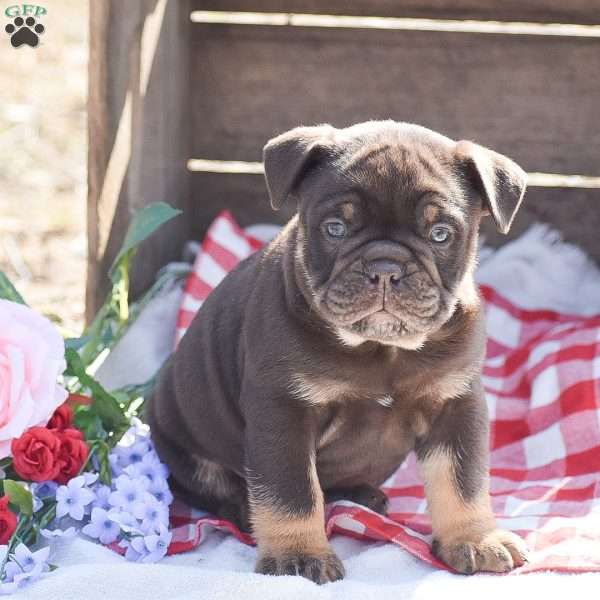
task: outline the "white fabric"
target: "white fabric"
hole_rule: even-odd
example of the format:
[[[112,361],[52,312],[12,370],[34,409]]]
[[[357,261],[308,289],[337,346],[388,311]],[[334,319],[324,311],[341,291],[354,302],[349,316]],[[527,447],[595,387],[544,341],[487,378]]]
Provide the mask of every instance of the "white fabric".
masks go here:
[[[348,600],[374,598],[378,600],[460,598],[464,600],[475,599],[556,597],[585,598],[594,596],[600,588],[600,573],[572,575],[541,573],[518,576],[477,575],[465,577],[434,569],[394,545],[361,542],[341,537],[335,537],[332,544],[344,562],[347,571],[346,580],[320,587],[299,577],[264,577],[253,573],[256,550],[218,532],[213,532],[195,552],[167,558],[157,565],[130,564],[107,549],[82,539],[67,542],[59,541],[51,560],[61,568],[14,596],[19,599],[36,600],[82,599],[169,600],[181,599],[224,600],[338,599]],[[492,285],[517,304],[529,308],[547,308],[575,314],[600,313],[600,272],[579,250],[558,242],[555,234],[537,226],[522,238],[495,252],[484,249],[477,277],[480,282]],[[137,333],[136,347],[152,346],[157,339],[169,337],[174,331],[174,323],[153,321],[153,327]],[[133,373],[140,367],[138,354],[133,360],[124,351],[120,356],[120,373]]]
[[[600,269],[576,246],[562,242],[558,233],[542,225],[534,225],[519,239],[495,251],[484,247],[480,253],[480,264],[476,277],[478,283],[492,286],[511,301],[523,308],[530,309],[542,308],[551,309],[565,314],[586,316],[600,314]]]
[[[183,295],[182,286],[176,285],[152,299],[110,353],[95,374],[96,379],[108,390],[114,390],[132,384],[138,385],[148,382],[157,372],[173,350],[175,331],[178,313]]]
[[[428,566],[399,548],[390,544],[367,543],[339,537],[333,539],[333,546],[344,562],[347,572],[345,580],[320,587],[301,577],[266,577],[252,573],[256,550],[218,532],[213,532],[195,552],[167,558],[155,565],[132,564],[100,546],[78,539],[54,553],[54,560],[61,568],[11,597],[20,600],[170,600],[335,600],[432,600],[460,598],[464,600],[489,600],[513,598],[590,598],[596,595],[600,584],[600,574],[563,575],[546,573],[517,576],[476,575],[470,577],[455,575]]]

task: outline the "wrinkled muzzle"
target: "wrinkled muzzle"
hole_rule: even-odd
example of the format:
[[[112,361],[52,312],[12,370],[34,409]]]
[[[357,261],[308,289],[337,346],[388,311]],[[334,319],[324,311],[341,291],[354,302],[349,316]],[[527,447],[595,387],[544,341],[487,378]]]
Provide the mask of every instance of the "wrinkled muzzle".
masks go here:
[[[368,338],[385,338],[426,333],[430,331],[442,307],[442,297],[441,290],[432,277],[409,249],[399,244],[387,243],[375,243],[360,254],[351,258],[345,266],[334,272],[318,296],[320,308],[331,322],[344,329]]]

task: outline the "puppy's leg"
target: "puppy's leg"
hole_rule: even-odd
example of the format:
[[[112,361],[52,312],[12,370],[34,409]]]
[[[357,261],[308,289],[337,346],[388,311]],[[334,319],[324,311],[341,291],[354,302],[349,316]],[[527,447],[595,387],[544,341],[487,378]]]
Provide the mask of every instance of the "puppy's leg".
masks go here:
[[[162,461],[168,466],[170,473],[170,486],[177,495],[190,505],[210,512],[221,518],[232,521],[243,531],[249,531],[246,484],[245,479],[233,471],[205,457],[203,452],[182,425],[184,418],[175,400],[174,373],[171,362],[167,362],[154,394],[145,405],[145,417],[151,428],[153,442]]]
[[[515,534],[497,528],[490,504],[488,462],[488,424],[486,407],[480,383],[476,381],[471,392],[460,398],[449,401],[433,425],[427,439],[417,447],[417,452],[423,477],[428,505],[431,515],[434,540],[433,549],[434,553],[456,571],[469,574],[479,571],[506,572],[527,562],[527,549],[524,542]]]
[[[247,479],[251,522],[258,545],[257,572],[276,575],[302,575],[317,583],[324,583],[342,578],[344,574],[343,564],[334,553],[327,540],[324,525],[324,499],[317,475],[315,461],[315,438],[312,424],[302,408],[284,402],[267,404],[261,402],[262,413],[249,416],[247,423]]]
[[[349,500],[362,505],[384,516],[387,514],[388,504],[388,499],[384,492],[377,488],[368,484],[354,486],[354,487],[330,489],[325,491],[325,499],[326,503],[332,502],[338,500]]]
[[[246,484],[244,479],[228,469],[210,460],[197,456],[192,455],[187,451],[179,446],[172,440],[168,440],[160,433],[160,429],[157,425],[153,430],[153,441],[162,460],[168,465],[170,472],[170,485],[174,493],[189,505],[212,513],[218,517],[232,522],[242,531],[249,531]]]
[[[250,526],[248,516],[246,485],[244,480],[231,471],[208,459],[196,458],[191,461],[188,478],[182,478],[179,471],[180,478],[176,479],[172,477],[172,487],[184,501],[191,505],[208,511],[220,518],[233,522],[241,531],[250,532]]]

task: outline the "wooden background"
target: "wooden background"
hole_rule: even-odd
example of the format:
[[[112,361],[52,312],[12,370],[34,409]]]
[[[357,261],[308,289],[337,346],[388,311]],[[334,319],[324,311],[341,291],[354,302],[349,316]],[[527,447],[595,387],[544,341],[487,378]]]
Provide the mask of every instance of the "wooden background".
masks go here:
[[[241,223],[287,220],[291,212],[270,213],[262,175],[257,171],[263,145],[272,136],[296,125],[329,122],[340,127],[367,119],[384,118],[417,122],[455,138],[469,138],[508,155],[531,173],[588,176],[583,182],[563,181],[560,187],[530,187],[511,236],[521,233],[533,220],[548,221],[600,261],[600,178],[600,103],[600,18],[600,3],[594,0],[502,0],[222,0],[109,0],[91,4],[89,207],[89,266],[87,315],[92,315],[106,292],[106,273],[136,207],[163,199],[186,212],[143,247],[136,262],[132,282],[134,294],[148,286],[159,266],[178,257],[185,239],[199,238],[219,210],[229,207]],[[308,26],[254,24],[273,13],[383,17],[379,20],[321,22],[312,17]],[[488,21],[531,23],[515,35],[516,26],[509,24],[490,34]],[[547,23],[576,24],[570,28],[548,30]],[[464,19],[484,21],[472,31],[473,24],[447,23]],[[502,239],[486,226],[489,239],[497,245]],[[533,175],[533,184],[546,183],[546,178]],[[263,17],[235,13],[259,11]],[[210,161],[242,161],[235,165]],[[270,16],[285,21],[285,14]]]

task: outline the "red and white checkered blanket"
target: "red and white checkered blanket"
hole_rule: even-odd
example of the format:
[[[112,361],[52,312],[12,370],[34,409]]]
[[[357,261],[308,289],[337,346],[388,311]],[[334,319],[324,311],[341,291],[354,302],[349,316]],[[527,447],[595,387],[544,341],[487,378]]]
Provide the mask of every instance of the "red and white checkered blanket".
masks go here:
[[[514,572],[549,570],[571,572],[600,571],[600,317],[569,316],[550,311],[523,310],[506,300],[493,288],[481,287],[486,303],[488,350],[484,370],[484,379],[491,420],[491,492],[494,511],[500,526],[519,533],[526,538],[532,553],[531,562]],[[367,540],[387,541],[397,544],[430,564],[445,568],[430,552],[431,530],[422,484],[412,455],[384,488],[390,499],[390,513],[386,518],[348,502],[336,502],[327,508],[327,531]],[[229,270],[263,244],[239,228],[228,212],[222,212],[209,229],[187,284],[178,322],[177,338],[182,336],[202,302]],[[250,537],[240,532],[230,523],[212,518],[176,502],[172,510],[173,541],[169,550],[170,555],[195,548],[211,528],[227,530],[245,543],[253,543]]]

